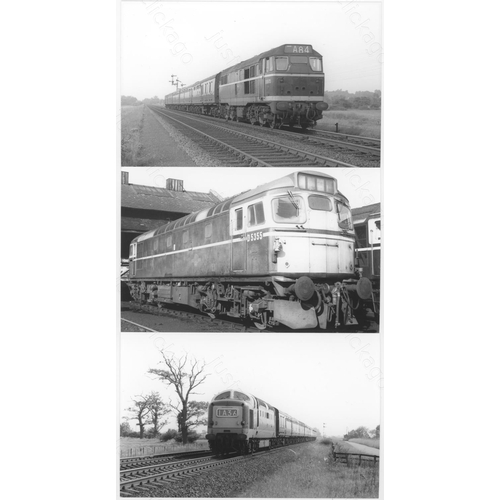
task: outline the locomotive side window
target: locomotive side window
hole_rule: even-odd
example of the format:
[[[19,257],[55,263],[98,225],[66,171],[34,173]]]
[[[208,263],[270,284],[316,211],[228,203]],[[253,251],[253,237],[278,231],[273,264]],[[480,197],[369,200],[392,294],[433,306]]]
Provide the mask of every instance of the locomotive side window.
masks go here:
[[[282,57],[278,56],[274,59],[276,59],[276,70],[281,70],[281,71],[289,69],[288,68],[288,57]]]
[[[236,215],[235,226],[235,230],[241,230],[243,227],[243,209],[240,208],[235,211]]]
[[[310,65],[313,71],[322,71],[322,66],[321,59],[316,57],[310,57],[309,60]]]
[[[172,245],[172,235],[169,235],[167,238],[167,248],[170,248]]]
[[[212,235],[212,223],[210,223],[205,226],[205,238],[207,239],[211,237]]]
[[[187,244],[188,240],[188,231],[184,231],[182,237],[183,244]]]
[[[330,199],[324,196],[317,195],[314,195],[310,196],[308,201],[309,203],[309,207],[314,210],[329,211],[333,210],[332,209],[332,204]]]
[[[263,203],[259,201],[259,203],[249,206],[247,210],[248,220],[248,227],[253,226],[261,224],[265,222]]]
[[[346,229],[352,229],[352,218],[350,209],[344,204],[338,201],[336,204],[338,213],[339,227]]]
[[[274,70],[273,58],[271,57],[269,57],[265,59],[265,68],[266,72],[270,72]]]
[[[301,197],[294,196],[292,197],[284,197],[276,198],[272,200],[273,217],[276,222],[299,223],[304,223],[306,220],[306,216],[303,201]]]

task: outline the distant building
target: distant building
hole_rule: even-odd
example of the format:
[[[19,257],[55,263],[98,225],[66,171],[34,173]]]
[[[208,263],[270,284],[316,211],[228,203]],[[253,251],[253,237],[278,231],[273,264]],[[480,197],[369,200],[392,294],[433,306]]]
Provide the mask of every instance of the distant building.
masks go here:
[[[167,179],[165,188],[130,184],[128,172],[122,172],[121,195],[121,259],[128,259],[130,242],[138,235],[194,212],[213,206],[222,200],[213,193],[205,193],[185,191],[182,180],[172,179]]]

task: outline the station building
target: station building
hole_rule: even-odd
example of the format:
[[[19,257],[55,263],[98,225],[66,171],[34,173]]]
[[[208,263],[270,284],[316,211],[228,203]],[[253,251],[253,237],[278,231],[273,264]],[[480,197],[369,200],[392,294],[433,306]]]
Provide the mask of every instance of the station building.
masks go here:
[[[209,208],[223,200],[213,191],[209,193],[204,193],[184,190],[183,180],[173,179],[166,179],[166,187],[156,187],[133,184],[129,183],[129,173],[123,170],[121,181],[121,259],[129,259],[129,245],[134,238],[143,233],[161,226],[171,221],[205,208]]]

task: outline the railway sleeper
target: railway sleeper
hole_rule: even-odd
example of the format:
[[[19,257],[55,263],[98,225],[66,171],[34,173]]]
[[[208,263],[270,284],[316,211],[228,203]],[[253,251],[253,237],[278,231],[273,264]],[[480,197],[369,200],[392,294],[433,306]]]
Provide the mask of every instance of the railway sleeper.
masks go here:
[[[162,307],[168,304],[178,304],[197,309],[213,318],[220,316],[228,316],[251,321],[261,330],[273,328],[281,324],[293,329],[336,328],[346,325],[369,325],[368,315],[377,313],[377,306],[370,279],[364,278],[357,280],[347,280],[331,285],[325,282],[317,283],[307,276],[303,276],[298,279],[283,283],[274,278],[261,284],[224,282],[223,280],[201,282],[138,281],[129,283],[130,293],[135,301]]]

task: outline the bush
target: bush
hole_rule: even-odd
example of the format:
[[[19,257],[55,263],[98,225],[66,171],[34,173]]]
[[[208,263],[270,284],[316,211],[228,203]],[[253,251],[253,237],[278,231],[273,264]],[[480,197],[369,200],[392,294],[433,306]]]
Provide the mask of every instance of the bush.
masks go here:
[[[188,431],[187,439],[188,443],[193,443],[198,440],[201,436],[200,434],[194,431]],[[176,438],[175,436],[175,441],[179,443],[182,443],[182,434],[178,433],[177,434]]]
[[[136,438],[140,438],[140,433],[136,431],[133,431],[129,433],[128,432],[127,437]]]
[[[167,432],[161,434],[160,439],[163,442],[167,442],[173,439],[177,440],[177,437],[179,434],[176,430],[172,429],[168,429]]]
[[[333,440],[329,438],[322,438],[319,442],[320,444],[327,445],[331,445],[333,444]]]

